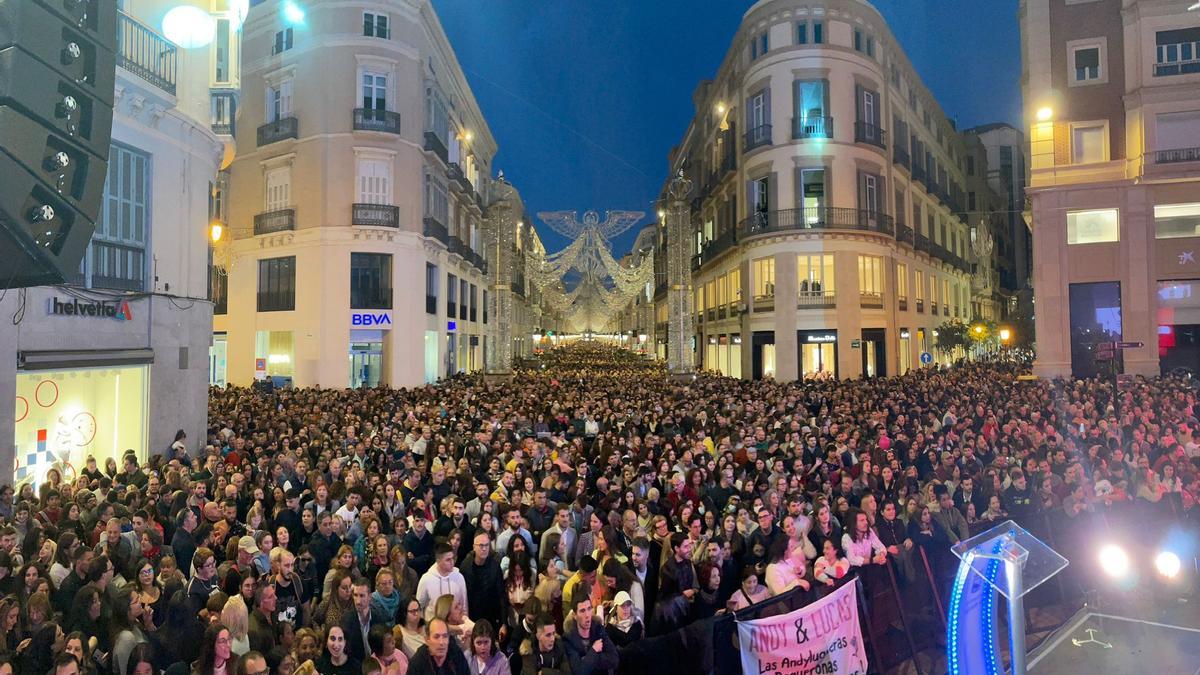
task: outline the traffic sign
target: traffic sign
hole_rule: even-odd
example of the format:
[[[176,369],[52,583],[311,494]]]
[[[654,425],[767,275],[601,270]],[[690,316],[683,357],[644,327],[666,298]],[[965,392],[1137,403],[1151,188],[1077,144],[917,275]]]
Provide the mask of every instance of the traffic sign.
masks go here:
[[[921,363],[925,365],[930,365],[933,361],[933,357],[931,353],[927,352],[922,352],[919,358]]]
[[[1140,348],[1144,347],[1144,343],[1140,341],[1123,341],[1121,342],[1117,342],[1115,345],[1117,349],[1129,349]]]

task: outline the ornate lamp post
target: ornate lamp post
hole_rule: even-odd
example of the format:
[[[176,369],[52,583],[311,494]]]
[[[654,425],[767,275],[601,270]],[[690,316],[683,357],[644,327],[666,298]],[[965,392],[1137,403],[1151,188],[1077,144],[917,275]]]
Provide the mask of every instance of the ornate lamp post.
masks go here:
[[[668,370],[675,377],[689,376],[695,372],[694,355],[690,342],[694,335],[691,276],[692,241],[690,222],[690,209],[687,199],[692,189],[692,181],[685,178],[682,168],[668,186],[668,203],[666,211],[668,304],[669,316],[668,339]]]

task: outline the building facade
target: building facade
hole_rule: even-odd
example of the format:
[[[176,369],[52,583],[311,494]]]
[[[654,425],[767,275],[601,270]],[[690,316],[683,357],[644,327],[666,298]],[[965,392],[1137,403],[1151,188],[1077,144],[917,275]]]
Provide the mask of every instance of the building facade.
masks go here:
[[[1003,220],[996,229],[996,248],[999,259],[997,270],[1000,289],[1013,298],[1030,287],[1032,264],[1032,237],[1023,215],[1025,208],[1025,190],[1028,180],[1026,151],[1028,147],[1024,133],[1006,123],[993,123],[966,130],[965,134],[978,139],[986,154],[986,183],[993,192],[1003,198],[1003,205],[996,210]]]
[[[269,377],[304,387],[412,386],[483,367],[489,306],[488,264],[484,241],[492,159],[497,148],[431,4],[426,0],[342,1],[312,0],[297,13],[295,4],[268,0],[252,7],[245,23],[236,157],[229,173],[228,243],[216,260],[228,287],[227,307],[214,318],[215,339],[226,355],[225,381],[241,385]]]
[[[876,8],[862,0],[831,0],[817,5],[789,0],[761,0],[749,9],[714,80],[702,82],[693,97],[697,114],[671,157],[671,177],[681,168],[694,183],[691,211],[695,228],[693,271],[697,332],[695,339],[697,366],[745,378],[856,378],[898,374],[944,358],[935,348],[935,329],[946,320],[970,320],[973,269],[966,203],[966,151],[964,141],[922,82]],[[662,341],[667,313],[662,296],[658,297],[656,339]]]
[[[118,56],[110,153],[101,216],[78,273],[64,285],[12,290],[0,295],[0,310],[6,318],[0,330],[0,396],[16,405],[0,407],[0,463],[9,482],[41,481],[52,467],[69,477],[92,454],[100,463],[131,450],[141,459],[169,448],[178,430],[186,432],[192,453],[206,436],[208,334],[211,330],[212,305],[207,298],[207,242],[211,190],[224,155],[223,143],[210,129],[209,100],[214,45],[184,50],[158,31],[167,10],[180,3],[126,0],[118,19]],[[229,19],[227,7],[199,6],[213,18]]]
[[[1189,11],[1188,0],[1023,0],[1020,5],[1024,95],[1030,143],[1030,195],[1035,267],[1034,282],[1037,334],[1036,374],[1088,376],[1108,371],[1113,358],[1118,370],[1129,374],[1154,375],[1182,368],[1195,373],[1200,366],[1200,170],[1200,11]],[[1120,341],[1144,345],[1112,353],[1097,344]]]

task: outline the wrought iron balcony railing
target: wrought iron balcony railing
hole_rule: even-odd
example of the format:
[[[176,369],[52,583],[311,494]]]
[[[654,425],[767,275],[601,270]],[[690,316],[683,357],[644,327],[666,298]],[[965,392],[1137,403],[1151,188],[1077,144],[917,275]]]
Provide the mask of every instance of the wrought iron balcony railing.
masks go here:
[[[261,147],[289,138],[298,139],[298,120],[294,115],[260,125],[257,130],[257,146]]]
[[[797,139],[820,138],[828,139],[833,137],[833,118],[828,116],[820,117],[803,117],[793,118],[792,138]]]
[[[353,110],[353,129],[359,130],[375,131],[396,134],[401,134],[401,118],[399,112],[367,108],[358,108]]]
[[[855,141],[872,145],[882,148],[886,148],[886,131],[876,125],[861,121],[855,122]]]
[[[254,218],[254,234],[258,235],[295,230],[295,208],[286,208],[257,214]]]
[[[120,11],[118,23],[117,65],[138,76],[172,96],[176,96],[177,60],[178,47],[154,30],[125,13]]]
[[[356,226],[365,226],[399,228],[398,206],[377,204],[355,203],[352,207],[352,224]]]
[[[748,152],[756,148],[772,144],[772,124],[763,124],[752,128],[745,133],[743,151]]]

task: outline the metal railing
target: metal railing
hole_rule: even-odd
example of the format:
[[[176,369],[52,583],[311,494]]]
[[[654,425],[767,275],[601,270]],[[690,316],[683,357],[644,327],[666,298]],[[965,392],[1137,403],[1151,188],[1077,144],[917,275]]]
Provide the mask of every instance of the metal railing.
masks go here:
[[[448,242],[448,249],[451,254],[458,255],[465,258],[470,249],[457,235],[450,235]]]
[[[737,231],[731,228],[727,230],[717,237],[705,243],[701,246],[700,252],[693,257],[693,269],[698,269],[705,264],[718,257],[726,251],[733,247],[737,240]]]
[[[792,139],[823,138],[833,138],[833,118],[828,116],[816,117],[793,118],[792,131]]]
[[[925,235],[917,232],[914,238],[914,247],[919,251],[930,253],[933,245],[932,241]]]
[[[176,96],[177,60],[178,47],[154,30],[125,13],[120,11],[118,25],[117,65],[138,76],[172,96]]]
[[[911,246],[915,246],[914,239],[914,233],[913,229],[902,223],[897,223],[896,228],[896,237],[897,241],[905,243]]]
[[[876,125],[858,120],[855,124],[855,141],[872,145],[882,148],[886,148],[886,131]]]
[[[448,164],[447,177],[452,183],[456,183],[465,191],[469,193],[473,193],[473,186],[463,170],[459,164],[452,162]]]
[[[1164,150],[1158,150],[1155,154],[1155,164],[1161,164],[1200,161],[1200,147],[1192,147],[1190,148],[1184,148]]]
[[[919,298],[916,301],[916,311],[919,313],[924,313],[924,300]]]
[[[356,108],[353,112],[353,130],[360,130],[375,131],[396,134],[401,134],[401,118],[399,112],[367,108]]]
[[[211,129],[214,134],[234,136],[235,132],[235,123],[238,95],[236,90],[214,90],[210,92],[212,115]]]
[[[831,290],[806,290],[802,289],[798,292],[797,305],[798,309],[811,308],[833,308],[836,304],[836,298],[835,291]]]
[[[448,150],[445,144],[442,140],[435,132],[429,131],[424,131],[424,150],[435,153],[443,162],[448,162]]]
[[[289,138],[298,139],[298,120],[294,115],[260,125],[257,130],[257,147],[265,146]]]
[[[449,234],[446,226],[436,218],[431,216],[427,216],[423,218],[423,235],[437,240],[447,246],[449,242]]]
[[[926,185],[926,172],[918,157],[916,160],[912,161],[910,171],[912,180],[924,186]]]
[[[901,311],[907,311],[908,307],[908,302],[907,297],[903,296],[899,296],[897,300],[898,302],[898,309]]]
[[[738,229],[738,238],[772,232],[817,229],[844,229],[879,232],[891,236],[895,235],[893,218],[885,214],[867,210],[835,207],[813,207],[760,212],[742,220]]]
[[[1155,77],[1170,76],[1183,74],[1200,73],[1200,58],[1195,58],[1186,61],[1164,62],[1155,64],[1153,73]]]
[[[860,292],[860,306],[867,308],[883,308],[883,298],[881,293],[873,292]]]
[[[254,234],[258,235],[295,230],[295,208],[286,208],[257,214],[254,218]]]
[[[908,168],[911,165],[909,153],[899,143],[893,147],[893,160],[895,164]]]
[[[743,151],[748,152],[756,148],[772,144],[772,124],[763,124],[747,130],[744,136],[744,144]]]
[[[395,228],[399,228],[398,207],[390,205],[355,203],[352,206],[352,224],[356,226],[367,226]]]

